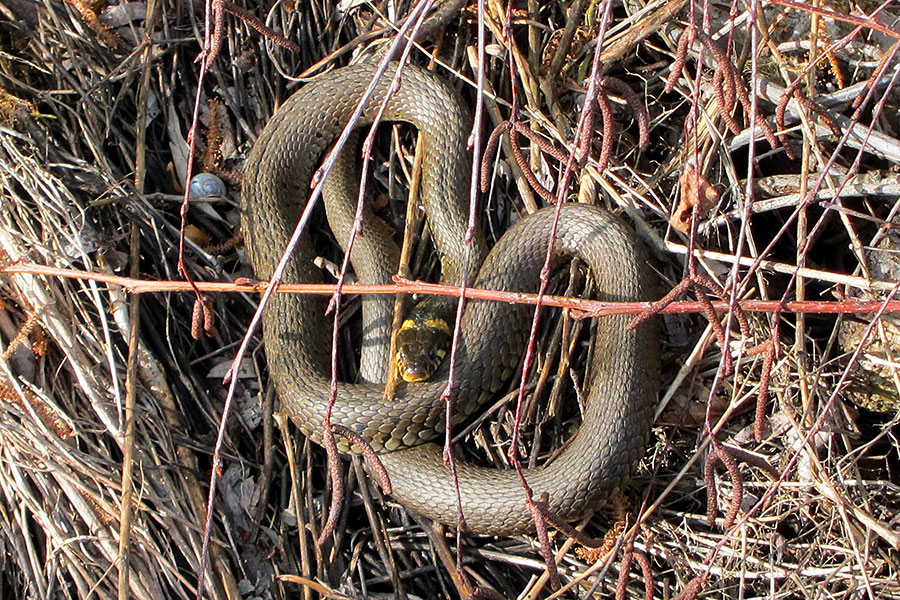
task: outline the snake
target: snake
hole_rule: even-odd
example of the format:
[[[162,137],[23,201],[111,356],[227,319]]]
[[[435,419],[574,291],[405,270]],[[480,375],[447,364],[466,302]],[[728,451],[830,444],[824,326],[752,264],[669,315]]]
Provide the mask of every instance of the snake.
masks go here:
[[[464,259],[471,159],[465,143],[472,121],[458,93],[438,76],[414,65],[405,65],[396,86],[392,83],[396,62],[377,82],[358,124],[372,124],[385,100],[383,120],[410,124],[417,129],[422,162],[420,196],[441,262],[441,281],[488,289],[530,293],[538,292],[557,207],[547,207],[518,220],[488,252],[481,232],[474,234],[469,270]],[[535,531],[522,482],[515,470],[489,467],[457,459],[455,477],[436,442],[446,431],[444,393],[451,368],[446,360],[427,382],[399,382],[393,395],[385,398],[384,385],[376,381],[338,382],[330,421],[353,430],[376,452],[390,479],[392,497],[410,510],[454,527],[461,507],[467,532],[490,535],[508,535]],[[653,418],[660,370],[657,325],[650,319],[629,330],[627,314],[593,319],[594,347],[585,376],[581,425],[555,457],[540,466],[521,469],[530,489],[560,518],[571,522],[600,507],[612,492],[623,487],[646,450]],[[376,71],[372,64],[358,64],[334,70],[302,86],[274,114],[257,139],[245,163],[242,193],[242,228],[255,277],[270,279],[310,195],[312,175],[347,123]],[[263,344],[281,409],[305,435],[321,445],[330,394],[331,317],[325,317],[327,302],[319,296],[274,293],[262,316]],[[520,367],[535,308],[523,304],[470,299],[461,320],[453,381],[454,411],[451,426],[466,420],[502,390]],[[590,269],[596,299],[622,302],[648,299],[653,286],[646,250],[631,227],[600,206],[567,203],[560,206],[551,255],[556,268],[577,257]],[[330,195],[348,195],[343,207],[325,205],[329,224],[350,218],[356,205],[354,157],[341,162],[329,178]],[[310,236],[303,234],[284,272],[284,282],[320,282],[323,277]],[[397,264],[374,268],[370,251],[354,244],[350,257],[357,274],[370,268],[392,274]],[[360,239],[379,244],[391,235],[367,210]],[[340,452],[360,452],[360,448],[340,437]],[[343,244],[349,234],[334,231]]]

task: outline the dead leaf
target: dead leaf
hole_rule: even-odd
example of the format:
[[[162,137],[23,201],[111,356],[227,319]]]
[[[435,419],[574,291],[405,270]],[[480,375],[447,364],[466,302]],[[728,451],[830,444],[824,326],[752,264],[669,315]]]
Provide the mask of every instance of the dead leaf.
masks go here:
[[[703,219],[710,213],[717,203],[719,195],[715,189],[697,170],[696,166],[691,160],[686,164],[680,179],[681,195],[678,207],[670,218],[669,223],[672,227],[683,233],[689,233],[692,214],[694,207],[698,206],[698,219]]]

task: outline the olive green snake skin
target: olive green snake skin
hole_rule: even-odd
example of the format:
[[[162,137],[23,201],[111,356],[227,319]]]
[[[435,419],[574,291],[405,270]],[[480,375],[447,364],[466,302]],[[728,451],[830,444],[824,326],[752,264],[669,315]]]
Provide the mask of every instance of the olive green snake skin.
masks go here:
[[[649,323],[627,332],[628,316],[596,318],[596,345],[585,383],[583,422],[578,432],[549,464],[523,471],[537,498],[547,492],[550,509],[567,521],[579,518],[625,482],[645,450],[655,404],[659,374],[656,325]],[[243,186],[243,228],[256,277],[269,279],[309,196],[311,175],[350,117],[375,69],[369,64],[339,69],[301,88],[277,111],[258,139],[247,161]],[[428,383],[400,383],[393,400],[383,400],[383,384],[339,382],[331,422],[351,428],[371,442],[390,476],[394,497],[411,510],[447,524],[457,524],[457,506],[455,482],[434,439],[444,430],[444,405],[440,399],[447,380],[447,360]],[[463,242],[471,160],[464,146],[470,121],[455,92],[433,75],[414,66],[406,66],[398,89],[388,102],[384,120],[409,122],[417,128],[424,153],[421,195],[442,261],[442,281],[458,284],[463,277]],[[329,398],[330,376],[331,316],[325,316],[325,299],[306,295],[274,294],[263,316],[264,340],[269,366],[283,410],[313,441],[320,441]],[[530,327],[533,307],[472,299],[462,322],[455,389],[456,418],[463,420],[506,385],[519,365]],[[586,205],[564,205],[554,248],[554,264],[577,255],[591,268],[599,299],[614,301],[647,300],[651,286],[644,249],[629,226],[602,209]],[[466,523],[471,532],[500,535],[529,531],[534,527],[516,471],[482,467],[460,461],[458,465],[459,489]],[[482,288],[536,293],[554,213],[551,207],[524,218],[504,235],[483,262],[474,284]],[[304,235],[285,273],[285,282],[316,282],[322,279],[308,235]],[[365,110],[362,122],[372,122],[397,68],[392,64]],[[329,187],[339,193],[352,177],[344,160]],[[354,244],[353,260],[357,273],[365,269],[372,258]],[[327,209],[332,225],[352,212],[356,197],[351,189],[350,209]],[[366,224],[362,237],[382,241],[383,225]],[[485,244],[479,236],[473,243],[477,266]]]

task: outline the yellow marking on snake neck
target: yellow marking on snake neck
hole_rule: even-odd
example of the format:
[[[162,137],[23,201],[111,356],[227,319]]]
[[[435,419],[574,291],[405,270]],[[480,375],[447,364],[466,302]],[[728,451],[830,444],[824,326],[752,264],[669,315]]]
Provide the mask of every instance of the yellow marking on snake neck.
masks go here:
[[[446,321],[442,319],[434,318],[429,318],[424,323],[426,327],[442,331],[446,333],[450,333],[450,328]]]

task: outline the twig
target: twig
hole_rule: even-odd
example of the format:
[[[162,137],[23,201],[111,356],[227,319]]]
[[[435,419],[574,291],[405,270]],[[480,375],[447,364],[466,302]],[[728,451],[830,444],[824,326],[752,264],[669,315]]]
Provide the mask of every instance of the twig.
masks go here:
[[[89,271],[51,267],[25,262],[17,262],[6,266],[0,266],[0,273],[38,275],[104,283],[119,286],[133,294],[193,291],[185,281],[145,280]],[[884,305],[879,301],[847,299],[836,301],[815,300],[783,303],[772,300],[740,300],[740,307],[745,312],[772,312],[782,305],[784,313],[869,314],[879,311]],[[638,314],[657,304],[649,302],[614,302],[546,295],[541,300],[542,305],[574,309],[576,318],[596,317],[615,314]],[[375,294],[434,294],[459,297],[459,287],[422,282],[408,282],[402,281],[394,284],[376,285],[344,285],[341,291],[344,295]],[[465,298],[535,305],[538,301],[538,295],[468,287],[465,291]],[[239,281],[234,283],[210,282],[195,282],[200,291],[215,293],[260,293],[271,287],[265,282],[251,282]],[[278,285],[277,293],[334,295],[336,284],[285,284]],[[701,302],[673,302],[659,310],[659,314],[686,314],[703,312],[706,308]],[[878,290],[890,289],[891,282],[872,282],[868,285],[860,278],[850,278],[849,283],[865,289]],[[889,313],[900,312],[900,301],[890,301],[884,310]],[[718,312],[728,310],[729,303],[712,301],[713,308]],[[787,269],[776,269],[777,272],[793,272]],[[701,255],[720,255],[715,253],[706,252]],[[844,284],[849,280],[841,279]]]

